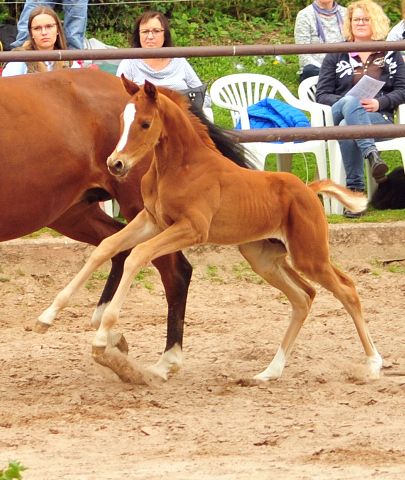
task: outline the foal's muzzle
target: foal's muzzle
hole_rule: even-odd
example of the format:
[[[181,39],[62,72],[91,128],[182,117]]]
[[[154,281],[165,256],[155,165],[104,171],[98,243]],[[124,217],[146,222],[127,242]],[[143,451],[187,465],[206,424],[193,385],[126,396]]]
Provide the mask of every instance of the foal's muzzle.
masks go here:
[[[114,157],[112,154],[107,160],[107,164],[109,171],[112,175],[122,177],[126,176],[129,170],[129,167],[118,157]]]

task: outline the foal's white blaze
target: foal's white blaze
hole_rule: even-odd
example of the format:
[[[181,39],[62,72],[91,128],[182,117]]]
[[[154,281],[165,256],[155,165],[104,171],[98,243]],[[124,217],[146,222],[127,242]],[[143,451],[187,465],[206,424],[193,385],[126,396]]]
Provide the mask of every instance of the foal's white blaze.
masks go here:
[[[175,373],[181,368],[182,364],[182,350],[179,344],[177,342],[171,349],[163,353],[158,362],[154,365],[147,369],[160,377],[165,380],[169,379],[168,378],[168,374]]]
[[[123,111],[124,129],[122,135],[117,146],[117,152],[122,151],[125,146],[127,142],[130,128],[135,118],[136,110],[134,103],[129,103],[125,108],[124,113]]]
[[[283,349],[280,346],[273,360],[267,369],[260,374],[256,375],[254,379],[265,381],[274,380],[280,378],[286,364],[287,359]]]

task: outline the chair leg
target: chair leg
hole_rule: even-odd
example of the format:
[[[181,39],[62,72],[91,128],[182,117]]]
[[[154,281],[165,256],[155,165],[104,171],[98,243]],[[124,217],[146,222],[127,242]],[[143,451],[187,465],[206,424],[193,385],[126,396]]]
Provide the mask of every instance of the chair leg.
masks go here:
[[[367,159],[365,159],[366,170],[367,174],[367,195],[368,201],[370,201],[372,197],[372,196],[377,189],[378,186],[374,178],[373,178],[371,170],[370,165]]]
[[[277,170],[279,172],[287,172],[291,173],[292,169],[292,166],[293,154],[276,154]]]
[[[341,156],[339,144],[336,140],[329,140],[328,143],[329,158],[330,168],[330,176],[331,180],[340,185],[346,186],[346,176]],[[331,213],[341,215],[343,214],[343,205],[335,199],[333,197],[331,200]]]

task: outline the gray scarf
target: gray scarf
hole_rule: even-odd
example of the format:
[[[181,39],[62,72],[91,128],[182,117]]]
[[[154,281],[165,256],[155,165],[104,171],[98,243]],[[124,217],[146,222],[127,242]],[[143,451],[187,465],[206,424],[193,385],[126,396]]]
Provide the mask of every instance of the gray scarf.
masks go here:
[[[324,9],[320,7],[316,0],[312,4],[314,10],[317,29],[318,35],[323,43],[327,43],[327,42],[320,18],[320,14],[328,16],[336,15],[337,20],[339,28],[342,34],[343,20],[339,10],[339,6],[335,0],[331,9]]]

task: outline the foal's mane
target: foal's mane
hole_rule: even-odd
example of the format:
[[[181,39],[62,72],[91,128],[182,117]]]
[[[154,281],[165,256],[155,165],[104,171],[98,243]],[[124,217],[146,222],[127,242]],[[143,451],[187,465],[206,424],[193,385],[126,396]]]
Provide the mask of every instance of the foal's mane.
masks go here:
[[[188,101],[186,96],[177,91],[169,89],[165,87],[159,87],[159,92],[164,94],[168,98],[180,107],[183,112],[187,117],[191,123],[193,127],[196,132],[207,146],[213,150],[217,150],[217,149],[213,141],[209,135],[208,129],[206,125],[203,125],[195,115],[191,113],[190,108],[190,104]]]
[[[240,144],[236,142],[227,134],[225,130],[217,126],[207,118],[201,109],[197,109],[191,105],[185,96],[179,92],[168,88],[159,86],[158,90],[180,107],[190,121],[194,129],[208,147],[219,152],[239,166],[245,168],[252,169],[256,169],[254,163],[250,160],[248,151]]]

